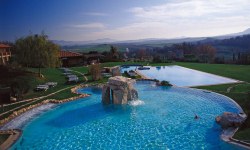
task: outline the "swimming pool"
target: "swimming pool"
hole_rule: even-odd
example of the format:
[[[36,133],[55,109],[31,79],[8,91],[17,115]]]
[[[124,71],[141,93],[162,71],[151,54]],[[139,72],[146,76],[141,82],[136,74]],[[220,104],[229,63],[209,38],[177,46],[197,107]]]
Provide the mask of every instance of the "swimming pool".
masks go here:
[[[127,105],[118,106],[112,105],[105,106],[101,104],[101,89],[92,87],[80,89],[79,92],[92,94],[90,97],[67,103],[61,104],[49,111],[44,113],[26,124],[23,128],[23,135],[11,149],[75,149],[134,149],[191,149],[193,150],[198,149],[226,149],[230,150],[235,149],[239,149],[234,146],[224,142],[219,137],[222,131],[220,126],[215,123],[215,117],[225,111],[229,111],[238,113],[242,111],[235,103],[228,98],[214,93],[206,93],[200,90],[175,87],[159,87],[149,83],[147,84],[139,82],[135,85],[139,93],[139,100],[133,102]],[[200,119],[194,121],[194,114],[200,115]]]
[[[169,81],[171,84],[179,86],[183,86],[187,87],[194,86],[208,85],[219,84],[232,83],[239,82],[239,81],[232,79],[211,74],[191,69],[175,65],[171,65],[173,66],[164,66],[152,67],[151,66],[149,70],[139,70],[137,69],[138,72],[149,78],[153,79],[157,79],[161,81],[164,80]],[[137,67],[134,66],[132,67],[124,69],[126,70],[133,70]],[[124,70],[123,67],[122,70]]]

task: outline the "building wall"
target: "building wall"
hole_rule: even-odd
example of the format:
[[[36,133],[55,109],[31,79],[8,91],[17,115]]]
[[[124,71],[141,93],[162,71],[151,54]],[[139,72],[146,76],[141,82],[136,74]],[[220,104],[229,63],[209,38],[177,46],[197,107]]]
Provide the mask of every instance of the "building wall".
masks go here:
[[[0,48],[0,65],[4,65],[7,64],[10,59],[11,55],[11,53],[9,49],[5,48]]]
[[[83,58],[81,57],[67,57],[69,58],[65,57],[67,58],[61,58],[62,63],[62,67],[67,67],[78,66],[83,64]]]

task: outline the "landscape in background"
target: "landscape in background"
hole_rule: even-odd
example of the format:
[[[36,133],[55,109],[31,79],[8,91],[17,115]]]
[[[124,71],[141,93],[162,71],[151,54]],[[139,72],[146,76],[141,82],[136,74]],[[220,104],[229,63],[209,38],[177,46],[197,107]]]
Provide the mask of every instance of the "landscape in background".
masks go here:
[[[181,61],[196,62],[206,62],[211,60],[205,60],[200,57],[208,57],[204,55],[213,55],[214,58],[213,63],[230,63],[245,64],[249,64],[250,54],[250,29],[246,29],[245,31],[233,34],[217,36],[213,37],[180,38],[172,39],[143,39],[139,40],[117,41],[110,39],[103,39],[92,41],[53,41],[60,45],[64,50],[77,52],[82,53],[93,53],[97,52],[105,55],[110,49],[110,46],[113,45],[118,48],[119,52],[124,53],[130,58],[142,58],[142,56],[144,60],[149,60],[158,59],[163,62],[169,60]],[[212,47],[211,51],[207,50],[201,50],[204,45]]]

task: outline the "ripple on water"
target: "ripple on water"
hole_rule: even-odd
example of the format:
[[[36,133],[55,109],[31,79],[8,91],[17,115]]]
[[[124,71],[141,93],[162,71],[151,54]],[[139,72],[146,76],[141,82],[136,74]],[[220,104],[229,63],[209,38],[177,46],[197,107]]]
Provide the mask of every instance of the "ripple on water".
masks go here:
[[[212,93],[205,93],[199,90],[186,89],[180,88],[169,88],[153,87],[143,84],[136,85],[141,100],[131,101],[128,105],[118,106],[111,105],[107,106],[101,104],[101,92],[94,91],[90,88],[82,89],[81,92],[92,94],[89,98],[64,104],[44,114],[30,122],[24,128],[23,136],[22,137],[23,141],[19,140],[12,148],[17,149],[97,149],[179,149],[236,149],[230,145],[226,144],[220,140],[219,136],[221,132],[221,128],[215,123],[214,118],[218,115],[225,111],[240,112],[241,110],[233,103],[227,100],[228,98]],[[200,120],[194,120],[194,112],[200,116]]]

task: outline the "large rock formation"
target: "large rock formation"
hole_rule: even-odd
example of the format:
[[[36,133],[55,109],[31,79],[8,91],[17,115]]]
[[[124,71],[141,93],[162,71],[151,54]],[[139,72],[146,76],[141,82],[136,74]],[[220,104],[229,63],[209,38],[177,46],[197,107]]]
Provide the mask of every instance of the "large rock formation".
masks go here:
[[[121,71],[119,66],[113,66],[115,67],[111,67],[110,70],[113,77],[116,76],[121,76]]]
[[[136,90],[134,89],[133,85],[135,82],[135,80],[128,78],[120,76],[116,76],[114,77],[110,77],[107,84],[103,86],[102,93],[102,100],[103,104],[112,104],[110,103],[117,104],[127,104],[128,101],[133,100],[138,98],[138,94]]]
[[[221,125],[221,127],[225,129],[231,127],[238,127],[245,121],[246,117],[246,115],[244,114],[239,114],[228,112],[224,112],[221,116],[217,116],[216,118],[216,122]]]

